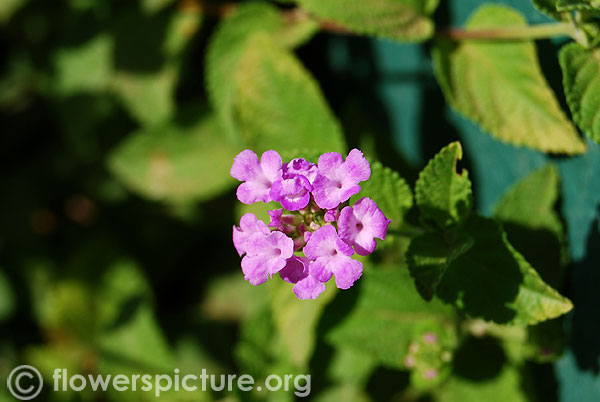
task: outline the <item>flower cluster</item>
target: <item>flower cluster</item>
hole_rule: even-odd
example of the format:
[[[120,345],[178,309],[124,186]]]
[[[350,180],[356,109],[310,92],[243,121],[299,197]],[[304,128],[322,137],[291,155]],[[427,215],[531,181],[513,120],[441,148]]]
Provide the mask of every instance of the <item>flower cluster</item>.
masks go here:
[[[260,159],[252,150],[245,150],[236,156],[231,171],[232,176],[243,183],[237,188],[237,198],[245,204],[276,201],[280,203],[282,208],[269,211],[270,221],[269,226],[250,213],[243,215],[238,226],[233,226],[233,243],[242,260],[241,265],[246,280],[255,285],[261,284],[277,273],[287,282],[294,284],[293,291],[299,299],[316,299],[325,289],[325,283],[335,276],[335,285],[341,289],[348,289],[361,277],[363,268],[361,262],[351,258],[354,254],[367,255],[376,249],[376,238],[384,240],[390,222],[372,199],[365,196],[349,207],[349,199],[362,190],[359,183],[369,179],[371,172],[369,163],[358,149],[353,149],[345,159],[337,152],[321,154],[316,165],[300,157],[284,164],[278,153],[272,150],[264,152]]]

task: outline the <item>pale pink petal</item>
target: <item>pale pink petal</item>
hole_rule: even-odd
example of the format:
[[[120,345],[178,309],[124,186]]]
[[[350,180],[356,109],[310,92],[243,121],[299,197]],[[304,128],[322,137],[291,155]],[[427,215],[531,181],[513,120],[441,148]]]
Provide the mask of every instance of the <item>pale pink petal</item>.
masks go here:
[[[307,275],[304,279],[300,280],[293,288],[293,291],[297,298],[303,300],[312,299],[316,299],[319,295],[325,291],[325,285],[321,282],[310,275]]]
[[[312,261],[309,266],[309,274],[319,281],[324,283],[330,280],[334,273],[328,268],[330,257],[322,257],[314,261]]]
[[[354,283],[357,280],[361,277],[363,269],[362,263],[349,257],[344,257],[343,261],[339,261],[334,268],[334,272],[336,285],[339,289],[347,289],[351,287]]]
[[[305,255],[310,259],[314,260],[320,257],[332,256],[336,254],[336,241],[339,239],[335,228],[331,225],[325,225],[314,232],[311,236],[304,248]]]
[[[234,159],[234,163],[230,171],[231,176],[241,181],[245,181],[252,180],[262,173],[257,155],[251,150],[244,150],[237,155]]]
[[[362,152],[357,149],[352,149],[348,155],[344,164],[341,170],[340,176],[343,178],[351,177],[354,182],[357,183],[360,181],[365,181],[369,179],[371,174],[370,164],[364,157]]]
[[[349,244],[353,245],[356,251],[360,255],[367,255],[373,252],[377,246],[375,238],[384,239],[390,222],[379,208],[375,202],[369,198],[365,197],[355,203],[353,207],[345,207],[341,212],[338,221],[339,234],[342,239]]]
[[[323,175],[331,179],[337,178],[337,172],[339,168],[340,168],[344,161],[342,155],[336,152],[322,154],[319,158],[318,165],[319,174]]]
[[[261,201],[266,203],[271,201],[270,194],[269,196],[271,183],[264,181],[248,181],[239,185],[236,193],[238,200],[245,204],[252,204],[256,202]]]
[[[260,163],[264,176],[272,183],[280,177],[281,177],[282,160],[280,156],[275,150],[270,150],[263,153],[261,157],[261,163]]]
[[[330,179],[320,174],[319,173],[313,183],[313,189],[312,193],[315,201],[318,206],[323,209],[332,209],[337,207],[342,201],[343,195],[342,183]]]

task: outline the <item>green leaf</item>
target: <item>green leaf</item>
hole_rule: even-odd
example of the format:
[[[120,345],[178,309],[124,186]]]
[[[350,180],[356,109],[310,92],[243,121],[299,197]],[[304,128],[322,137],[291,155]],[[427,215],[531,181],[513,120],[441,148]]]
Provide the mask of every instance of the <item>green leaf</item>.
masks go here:
[[[558,195],[559,176],[558,169],[553,165],[548,165],[530,174],[520,181],[505,193],[494,208],[493,216],[501,221],[516,223],[534,229],[546,229],[562,238],[563,227],[559,217],[554,208]]]
[[[25,4],[26,4],[27,0],[3,0],[0,3],[0,24],[7,22],[12,16],[15,12]]]
[[[138,266],[133,262],[129,260],[122,260],[114,263],[106,270],[99,282],[99,288],[96,300],[102,300],[95,309],[95,315],[103,329],[110,328],[118,325],[120,321],[127,317],[127,312],[133,308],[142,304],[147,304],[151,305],[152,299],[152,292],[149,284]]]
[[[559,176],[557,168],[553,165],[547,165],[524,178],[512,187],[499,201],[496,205],[493,214],[495,218],[501,221],[510,241],[540,273],[545,281],[555,286],[562,284],[564,270],[560,265],[568,258],[563,227],[560,218],[554,209],[559,195]]]
[[[412,239],[406,254],[410,272],[415,281],[416,288],[423,298],[428,301],[432,299],[441,278],[444,274],[447,267],[452,260],[467,251],[473,244],[473,240],[467,237],[456,239],[451,242],[439,233],[429,232]]]
[[[457,346],[457,339],[455,328],[442,325],[438,323],[431,323],[421,327],[417,335],[409,347],[409,352],[405,360],[406,365],[410,370],[410,382],[413,387],[418,390],[425,390],[435,388],[444,383],[450,374],[452,365],[452,357]]]
[[[559,56],[560,63],[563,73],[563,84],[568,104],[575,121],[586,134],[597,143],[600,143],[600,48],[594,49],[587,49],[577,43],[570,43],[561,48]]]
[[[174,91],[177,80],[177,70],[172,66],[167,66],[157,72],[151,73],[133,73],[125,71],[119,71],[114,74],[111,81],[111,87],[120,97],[131,115],[144,125],[153,125],[167,121],[172,115],[175,109]]]
[[[558,11],[572,11],[576,10],[579,11],[600,11],[600,1],[596,0],[556,0],[556,7]]]
[[[565,19],[567,14],[563,12],[559,12],[557,9],[557,0],[531,0],[536,8],[545,14],[557,20],[561,20]]]
[[[145,12],[149,14],[153,14],[163,9],[168,6],[174,2],[174,0],[141,0],[141,4],[142,8]]]
[[[166,35],[162,46],[163,52],[168,58],[177,58],[182,54],[191,40],[201,27],[202,21],[202,12],[194,7],[190,5],[191,9],[187,9],[183,7],[172,13],[171,19],[168,24]]]
[[[318,17],[331,20],[341,25],[341,27],[357,33],[402,41],[421,41],[427,39],[433,35],[434,29],[433,21],[428,17],[436,10],[439,0],[376,0],[372,1],[356,0],[332,1],[310,0],[297,0],[297,3]]]
[[[534,43],[530,41],[492,43],[479,41],[464,41],[458,44],[447,41],[439,41],[433,49],[436,76],[448,101],[453,108],[478,124],[498,140],[520,146],[525,146],[546,152],[573,154],[583,153],[587,147],[561,109],[552,91],[546,82],[539,65]],[[466,25],[466,29],[482,29],[516,27],[526,27],[526,21],[518,12],[501,5],[486,5],[479,8],[470,18]]]
[[[14,293],[8,280],[5,274],[0,270],[0,321],[7,319],[12,314],[15,307]]]
[[[316,326],[325,306],[329,303],[335,294],[336,288],[330,285],[315,301],[299,300],[292,291],[290,284],[281,280],[270,282],[271,289],[271,304],[273,320],[283,349],[283,353],[298,369],[305,369],[313,352],[316,341]]]
[[[238,365],[242,367],[244,371],[254,376],[259,377],[265,376],[269,374],[269,370],[275,357],[276,353],[274,346],[274,340],[277,334],[273,323],[270,305],[256,312],[241,323],[240,334],[234,352]]]
[[[110,169],[119,179],[131,189],[146,197],[157,200],[178,201],[204,200],[215,196],[231,188],[236,182],[228,175],[232,162],[239,149],[228,143],[222,136],[222,131],[214,118],[209,116],[201,119],[197,124],[184,128],[170,124],[145,129],[131,135],[112,152],[108,161]]]
[[[366,385],[371,374],[376,368],[376,362],[367,352],[354,349],[342,348],[336,350],[335,355],[329,360],[328,371],[328,377],[335,382],[341,384]]]
[[[443,228],[459,224],[467,218],[472,208],[472,200],[471,183],[468,177],[468,172],[464,170],[457,172],[457,163],[462,157],[462,149],[460,143],[454,142],[444,148],[430,161],[419,175],[415,188],[416,202],[423,217],[426,221],[430,221]]]
[[[112,38],[105,34],[101,34],[77,47],[60,49],[56,52],[53,60],[55,69],[57,74],[56,79],[57,90],[62,94],[67,95],[78,92],[89,92],[102,91],[108,89],[113,71],[113,61],[112,57],[114,44]]]
[[[314,399],[315,402],[336,402],[340,401],[349,402],[371,402],[372,400],[365,392],[365,391],[353,384],[344,384],[327,388],[326,390],[316,395]]]
[[[350,204],[352,204],[362,197],[369,197],[375,201],[388,219],[391,219],[391,227],[399,227],[404,221],[404,217],[406,213],[413,205],[413,197],[411,189],[403,178],[396,172],[378,162],[373,162],[371,165],[371,175],[369,179],[361,184],[362,189],[360,193],[351,198]]]
[[[248,282],[242,280],[241,274],[237,271],[226,276],[222,276],[210,282],[204,299],[202,305],[202,310],[205,316],[213,320],[226,321],[242,321],[252,316],[263,306],[267,303],[267,295],[264,289],[249,285]]]
[[[316,82],[292,53],[280,46],[267,35],[258,33],[249,39],[244,53],[239,63],[239,68],[231,79],[235,80],[236,84],[233,101],[237,125],[243,142],[258,152],[273,149],[280,151],[290,151],[302,148],[307,148],[317,151],[326,152],[335,151],[342,152],[345,147],[340,126],[328,106]]]
[[[437,323],[445,328],[451,327],[453,316],[452,310],[435,300],[429,303],[424,302],[414,290],[408,271],[405,267],[383,268],[366,267],[360,282],[360,293],[354,308],[336,325],[326,333],[326,340],[338,347],[351,349],[368,354],[377,361],[387,366],[405,369],[405,359],[412,341],[421,334],[423,328]]]
[[[437,294],[443,301],[453,304],[473,317],[478,317],[500,323],[512,323],[533,324],[560,316],[571,310],[573,304],[544,282],[539,275],[508,241],[505,234],[497,223],[489,219],[473,216],[464,224],[464,233],[473,239],[473,246],[450,262],[437,288]]]
[[[173,357],[168,344],[151,310],[146,306],[139,306],[131,319],[109,332],[104,333],[99,340],[100,357],[99,366],[101,372],[120,373],[124,370],[136,372],[140,370],[147,372],[168,372],[173,370]]]
[[[93,289],[79,281],[70,279],[57,282],[51,281],[47,278],[41,277],[45,274],[40,273],[34,277],[32,285],[34,310],[39,324],[46,333],[63,332],[80,340],[92,341],[97,329],[95,317],[92,313],[94,310]]]
[[[516,368],[509,366],[505,366],[499,374],[500,375],[481,381],[458,377],[452,377],[445,386],[440,388],[436,393],[436,400],[440,402],[479,402],[483,401],[490,402],[503,402],[507,401],[516,402],[527,402],[529,399],[523,390],[521,382],[522,378],[519,372]]]
[[[208,46],[205,77],[209,98],[218,115],[223,127],[231,138],[237,138],[236,129],[234,121],[234,107],[236,83],[233,78],[237,71],[241,68],[239,64],[246,47],[247,41],[254,33],[263,32],[272,35],[285,44],[293,47],[308,39],[317,27],[313,25],[312,32],[307,27],[306,22],[301,18],[298,23],[286,24],[283,17],[275,7],[266,3],[245,3],[237,7],[233,15],[222,22],[213,36]]]

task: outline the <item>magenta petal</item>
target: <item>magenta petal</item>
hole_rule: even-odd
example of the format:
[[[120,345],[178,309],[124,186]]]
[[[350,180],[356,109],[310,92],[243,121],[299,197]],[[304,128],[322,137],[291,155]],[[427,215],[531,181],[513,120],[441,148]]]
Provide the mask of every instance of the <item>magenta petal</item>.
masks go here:
[[[285,208],[290,211],[296,211],[306,207],[310,200],[310,193],[307,191],[303,191],[300,195],[288,196],[281,200],[281,205]]]
[[[283,166],[283,173],[284,177],[289,178],[298,175],[300,175],[307,178],[311,184],[314,180],[318,172],[318,166],[310,162],[309,162],[302,158],[296,158]]]
[[[297,283],[308,276],[308,267],[309,263],[308,259],[301,257],[293,256],[287,260],[286,265],[279,273],[282,279],[290,283]]]
[[[290,211],[295,211],[306,207],[310,199],[310,192],[311,186],[307,178],[303,176],[294,176],[288,179],[281,179],[274,182],[270,191],[270,195],[273,200],[280,202],[284,208]]]
[[[321,282],[314,278],[310,274],[303,279],[298,282],[293,288],[293,291],[297,298],[305,300],[310,299],[316,299],[319,295],[325,291],[325,285]]]
[[[336,286],[340,289],[347,289],[353,286],[354,282],[360,278],[362,274],[363,268],[362,263],[349,257],[345,257],[339,264],[336,264],[334,271]]]
[[[340,212],[336,207],[335,209],[331,209],[327,210],[324,216],[325,223],[326,222],[332,222],[337,221]]]
[[[268,213],[270,217],[270,221],[269,226],[278,230],[283,231],[284,229],[284,224],[281,219],[283,213],[283,209],[277,209],[275,210],[269,210]]]

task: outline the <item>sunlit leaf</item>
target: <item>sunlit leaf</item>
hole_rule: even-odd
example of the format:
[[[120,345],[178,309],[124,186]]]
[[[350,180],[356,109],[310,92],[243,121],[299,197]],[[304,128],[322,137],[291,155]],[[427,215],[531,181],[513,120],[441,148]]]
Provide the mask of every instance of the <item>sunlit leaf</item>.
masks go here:
[[[344,150],[344,142],[340,126],[326,102],[316,82],[292,53],[280,46],[266,34],[255,34],[249,41],[239,63],[239,67],[233,78],[236,86],[233,98],[233,103],[239,132],[244,142],[260,153],[271,148],[280,151],[288,151],[304,148],[327,152]]]
[[[457,173],[457,163],[462,157],[462,148],[459,142],[455,142],[442,149],[427,165],[420,174],[415,187],[416,202],[424,219],[431,221],[440,227],[452,226],[463,222],[468,216],[472,207],[472,200],[471,183],[466,170]]]
[[[371,1],[355,0],[333,1],[307,0],[296,0],[300,5],[319,17],[334,21],[342,27],[354,32],[402,41],[418,41],[427,39],[433,34],[434,24],[429,17],[437,7],[439,0],[377,0]]]
[[[436,75],[448,102],[458,111],[475,122],[497,139],[514,145],[530,147],[544,152],[574,154],[583,153],[587,147],[561,109],[552,91],[545,80],[538,62],[534,43],[530,41],[506,42],[464,41],[457,44],[447,41],[439,41],[433,51]],[[487,29],[513,27],[517,28],[526,26],[526,21],[518,12],[501,5],[484,5],[473,13],[466,25],[466,29]]]
[[[151,199],[180,201],[208,199],[230,189],[236,183],[229,173],[233,159],[238,152],[237,148],[231,145],[224,139],[219,125],[214,118],[206,117],[193,126],[184,128],[169,124],[143,130],[131,135],[111,155],[109,165],[114,174],[131,189]]]
[[[438,285],[436,294],[443,300],[453,304],[473,317],[479,317],[500,323],[517,323],[532,324],[561,316],[572,309],[572,303],[543,281],[538,274],[523,257],[506,239],[506,235],[496,223],[488,219],[472,216],[464,227],[464,233],[471,237],[474,243],[468,250],[451,261]]]
[[[541,274],[543,278],[551,284],[557,286],[562,283],[564,270],[561,266],[567,257],[564,232],[561,220],[554,208],[559,196],[559,180],[558,169],[552,165],[548,165],[527,176],[516,184],[499,200],[494,209],[493,216],[502,222],[509,240]]]
[[[587,49],[577,43],[571,43],[564,46],[560,52],[559,58],[563,74],[563,84],[568,103],[575,121],[586,134],[597,143],[600,143],[600,49]]]
[[[277,278],[277,282],[271,283],[271,305],[274,323],[279,335],[285,355],[299,368],[305,368],[314,350],[316,339],[315,330],[323,309],[335,294],[336,288],[330,283],[326,291],[315,300],[299,300],[292,291],[292,285]]]
[[[13,312],[15,305],[14,293],[12,289],[9,281],[5,274],[0,270],[0,321],[7,319]]]
[[[108,89],[113,69],[112,55],[114,44],[112,38],[105,34],[101,34],[76,47],[70,48],[64,48],[57,51],[54,57],[54,63],[56,71],[56,85],[58,90],[62,93],[67,95],[75,92],[90,91],[100,91]]]
[[[405,358],[409,350],[410,343],[421,334],[423,327],[427,327],[432,323],[438,323],[444,327],[451,326],[453,314],[451,309],[436,300],[427,303],[415,292],[413,284],[406,267],[378,268],[371,267],[366,268],[360,283],[360,294],[354,308],[326,334],[327,341],[339,347],[344,347],[367,353],[375,360],[387,366],[405,369]]]
[[[308,39],[315,31],[316,25],[301,20],[291,23],[286,23],[281,13],[274,6],[264,3],[246,3],[236,8],[233,15],[223,21],[213,36],[208,47],[205,78],[209,98],[227,134],[233,139],[238,139],[237,130],[234,120],[234,107],[236,87],[237,83],[234,78],[238,70],[242,68],[240,62],[246,48],[248,39],[254,34],[262,32],[275,37],[279,44],[284,44],[292,47]],[[312,26],[307,28],[306,23]]]

